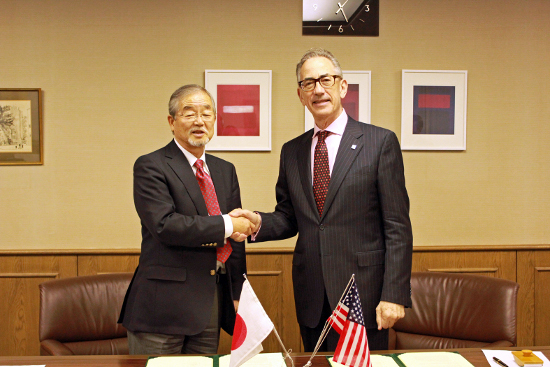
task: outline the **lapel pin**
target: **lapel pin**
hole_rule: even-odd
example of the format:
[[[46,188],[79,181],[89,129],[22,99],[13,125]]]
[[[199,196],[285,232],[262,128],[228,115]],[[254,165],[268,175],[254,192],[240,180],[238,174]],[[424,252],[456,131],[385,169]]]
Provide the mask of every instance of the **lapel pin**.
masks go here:
[[[351,149],[356,149],[357,146],[355,144],[351,146]]]

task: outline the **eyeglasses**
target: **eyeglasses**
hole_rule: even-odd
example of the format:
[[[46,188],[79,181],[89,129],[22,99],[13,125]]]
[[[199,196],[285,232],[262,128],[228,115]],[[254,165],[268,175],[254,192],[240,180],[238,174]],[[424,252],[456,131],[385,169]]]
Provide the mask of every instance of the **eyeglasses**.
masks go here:
[[[343,78],[339,75],[326,75],[319,78],[313,79],[314,78],[308,79],[303,80],[298,83],[299,87],[304,91],[311,91],[315,88],[317,81],[324,88],[329,88],[335,85],[336,78]]]
[[[214,120],[215,116],[213,112],[211,113],[203,113],[199,115],[195,113],[187,112],[189,113],[184,113],[176,115],[179,117],[184,121],[188,122],[192,122],[197,121],[199,117],[200,117],[203,122],[210,122]]]

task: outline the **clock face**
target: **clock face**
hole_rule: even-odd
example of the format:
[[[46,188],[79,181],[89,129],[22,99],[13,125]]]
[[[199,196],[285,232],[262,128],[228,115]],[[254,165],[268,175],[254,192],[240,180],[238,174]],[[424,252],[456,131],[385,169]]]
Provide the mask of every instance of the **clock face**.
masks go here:
[[[303,14],[302,35],[324,35],[347,36],[379,36],[379,0],[303,0]]]

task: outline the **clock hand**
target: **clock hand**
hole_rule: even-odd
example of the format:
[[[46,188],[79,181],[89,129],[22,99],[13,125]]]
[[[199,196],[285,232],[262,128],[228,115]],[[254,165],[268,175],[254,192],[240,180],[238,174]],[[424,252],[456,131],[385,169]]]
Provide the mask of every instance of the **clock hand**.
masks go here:
[[[348,22],[349,22],[346,15],[345,14],[343,7],[349,0],[346,0],[342,6],[339,1],[338,4],[339,8],[336,12],[337,15],[340,11],[342,11],[342,13],[347,23]]]

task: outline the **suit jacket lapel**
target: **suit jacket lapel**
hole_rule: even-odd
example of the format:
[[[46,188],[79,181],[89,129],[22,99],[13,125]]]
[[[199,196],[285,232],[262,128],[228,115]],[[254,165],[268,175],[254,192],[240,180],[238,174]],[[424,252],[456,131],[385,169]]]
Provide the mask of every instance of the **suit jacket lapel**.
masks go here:
[[[208,211],[201,191],[194,173],[186,157],[173,140],[172,142],[167,145],[165,149],[165,155],[167,164],[169,165],[185,187],[187,192],[188,193],[196,208],[199,215],[208,215]]]
[[[359,123],[348,116],[348,122],[341,140],[333,168],[327,194],[323,208],[323,214],[321,220],[325,216],[337,193],[345,177],[356,157],[363,147],[363,142],[360,138],[363,134],[358,125]]]
[[[209,155],[206,155],[206,161],[215,189],[220,209],[221,213],[227,213],[227,204],[225,199],[226,197],[224,182],[224,178],[220,169],[217,164],[215,160],[211,159]]]
[[[303,190],[308,202],[310,205],[312,210],[318,215],[318,212],[314,197],[312,184],[311,169],[311,145],[313,134],[313,129],[311,129],[310,132],[306,133],[297,151],[297,155],[298,169]]]

